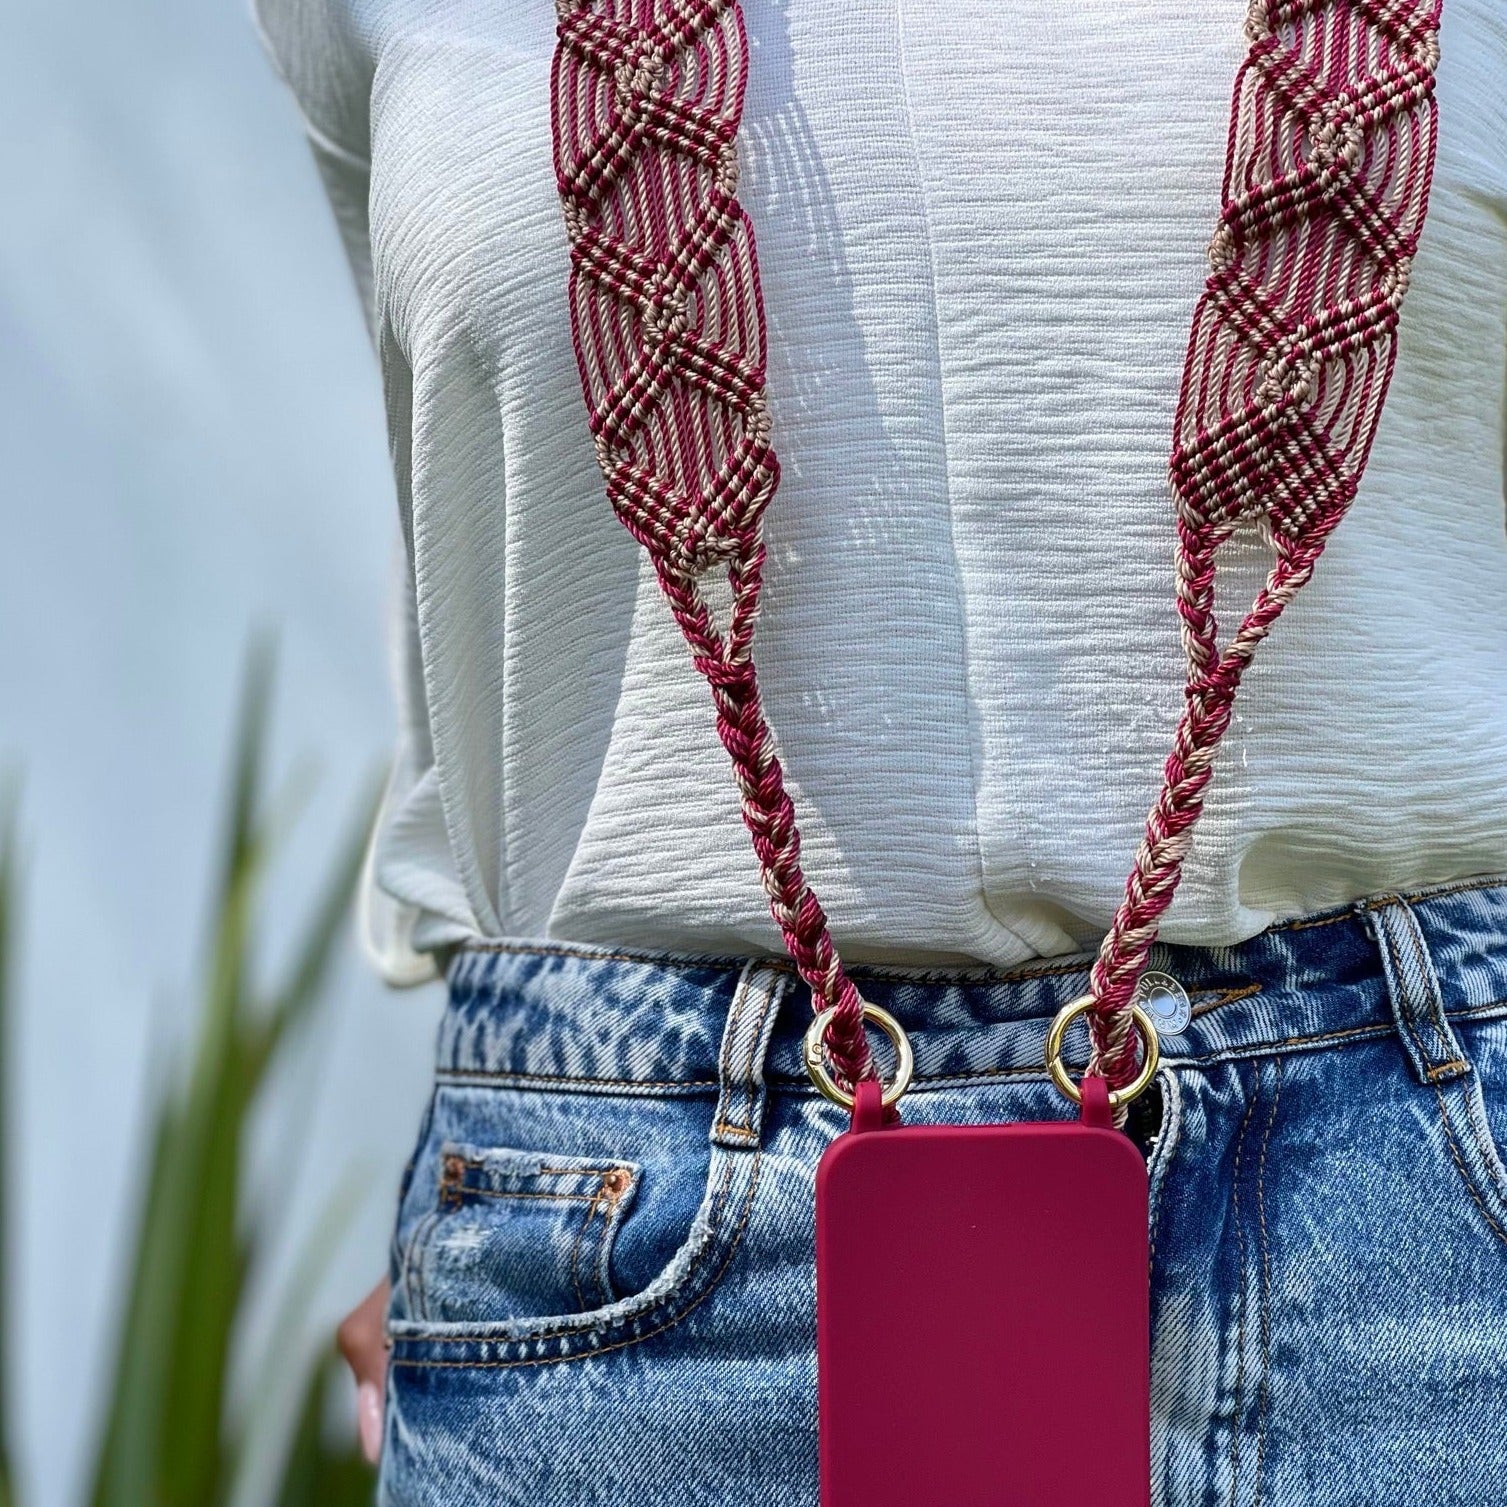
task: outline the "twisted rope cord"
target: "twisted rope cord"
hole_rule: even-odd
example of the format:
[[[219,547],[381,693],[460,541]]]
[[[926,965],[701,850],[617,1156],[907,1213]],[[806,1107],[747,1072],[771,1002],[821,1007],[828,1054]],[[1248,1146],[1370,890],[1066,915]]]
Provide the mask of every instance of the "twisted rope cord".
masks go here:
[[[719,735],[730,757],[772,915],[818,1010],[836,1007],[825,1038],[835,1075],[850,1085],[874,1076],[858,995],[842,966],[823,911],[803,872],[795,813],[761,700],[752,649],[765,557],[761,519],[779,481],[766,400],[765,328],[753,227],[737,199],[737,136],[747,75],[747,39],[736,0],[561,0],[552,87],[556,171],[571,248],[570,304],[578,365],[607,494],[622,522],[651,555],[660,586],[713,698]],[[699,580],[713,569],[725,571],[733,601],[727,629],[719,631]]]
[[[1092,971],[1092,1068],[1119,1086],[1134,1077],[1138,1052],[1128,1006],[1177,887],[1242,675],[1285,607],[1310,578],[1324,546],[1357,494],[1395,364],[1397,322],[1428,204],[1438,136],[1434,90],[1442,0],[1253,0],[1246,27],[1251,46],[1235,84],[1220,220],[1210,248],[1211,273],[1194,317],[1177,415],[1170,478],[1177,517],[1177,594],[1188,673],[1183,712],[1126,889]],[[1254,527],[1276,555],[1268,579],[1222,654],[1215,609],[1215,557],[1241,526]]]

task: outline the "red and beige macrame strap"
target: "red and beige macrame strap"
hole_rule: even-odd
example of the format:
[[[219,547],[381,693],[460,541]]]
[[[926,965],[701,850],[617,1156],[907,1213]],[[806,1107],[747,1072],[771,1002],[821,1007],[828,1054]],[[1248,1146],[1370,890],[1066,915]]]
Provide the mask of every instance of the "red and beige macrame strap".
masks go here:
[[[738,202],[737,136],[746,85],[749,48],[736,0],[560,0],[553,82],[555,164],[571,248],[570,309],[580,374],[607,494],[620,519],[651,556],[661,587],[715,701],[718,731],[732,762],[773,917],[818,1009],[833,1011],[826,1039],[834,1070],[852,1084],[873,1075],[859,997],[843,968],[822,910],[802,870],[795,814],[762,705],[752,649],[765,558],[761,520],[780,478],[766,400],[765,323],[752,223]],[[699,581],[712,569],[725,571],[733,599],[726,628],[718,628]]]
[[[1432,96],[1441,0],[1253,0],[1248,26],[1251,48],[1236,80],[1221,217],[1211,250],[1212,271],[1194,319],[1170,465],[1177,516],[1177,593],[1189,666],[1185,710],[1126,893],[1092,974],[1096,1069],[1118,1086],[1136,1073],[1130,1000],[1178,881],[1242,671],[1284,607],[1309,578],[1324,544],[1355,496],[1391,377],[1397,319],[1428,200],[1437,130]],[[714,696],[720,737],[730,754],[773,915],[818,1010],[832,1010],[826,1041],[834,1072],[851,1085],[873,1076],[861,1008],[800,863],[800,835],[761,703],[752,650],[764,560],[761,520],[779,480],[767,409],[765,330],[752,223],[737,201],[737,137],[749,55],[737,0],[560,0],[553,82],[555,163],[571,250],[570,309],[580,374],[607,494],[622,521],[649,553],[667,601]],[[1255,527],[1275,551],[1269,579],[1228,646],[1220,650],[1214,607],[1214,555],[1240,527]],[[727,627],[717,626],[699,582],[709,570],[725,571],[733,599]]]
[[[1137,1071],[1129,1004],[1179,880],[1242,674],[1282,611],[1310,578],[1325,544],[1356,496],[1392,377],[1398,320],[1429,199],[1438,136],[1434,91],[1442,0],[1253,0],[1246,29],[1251,45],[1235,84],[1220,220],[1209,251],[1211,271],[1193,321],[1175,426],[1170,478],[1176,513],[1176,591],[1187,664],[1185,706],[1125,892],[1092,972],[1094,1067],[1118,1087]],[[1253,528],[1275,556],[1266,581],[1228,645],[1220,649],[1215,611],[1215,558],[1221,546],[1241,528]]]

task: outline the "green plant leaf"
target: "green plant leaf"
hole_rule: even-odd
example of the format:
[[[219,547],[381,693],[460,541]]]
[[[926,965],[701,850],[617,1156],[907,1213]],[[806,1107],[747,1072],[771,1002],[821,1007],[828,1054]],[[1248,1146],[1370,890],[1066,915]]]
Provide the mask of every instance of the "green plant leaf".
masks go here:
[[[374,1493],[375,1473],[352,1446],[331,1447],[325,1426],[325,1402],[339,1367],[338,1357],[329,1356],[310,1376],[280,1488],[275,1499],[276,1507],[369,1507]]]
[[[284,1466],[290,1421],[298,1416],[299,1398],[290,1396],[286,1384],[290,1357],[300,1356],[310,1305],[358,1205],[367,1182],[356,1169],[337,1181],[336,1191],[298,1253],[251,1377],[249,1404],[237,1430],[228,1507],[262,1507],[272,1498],[271,1484]],[[323,1366],[327,1345],[319,1348],[319,1366]]]
[[[285,983],[274,993],[270,1004],[250,1026],[252,1040],[248,1056],[250,1071],[259,1076],[281,1041],[305,1019],[322,995],[339,942],[349,926],[353,899],[377,807],[381,783],[373,781],[361,802],[318,901]]]
[[[248,656],[235,740],[227,813],[196,1032],[185,1078],[154,1111],[150,1158],[111,1397],[108,1401],[88,1499],[93,1507],[225,1507],[237,1446],[228,1429],[227,1391],[230,1360],[253,1253],[251,1238],[241,1229],[242,1160],[247,1123],[281,1037],[320,1000],[354,886],[369,815],[363,807],[362,831],[344,845],[295,953],[289,980],[267,1001],[256,1000],[252,983],[255,919],[277,822],[264,814],[263,774],[271,677],[271,650],[258,643]]]
[[[249,656],[235,741],[230,797],[205,987],[187,1084],[158,1110],[115,1378],[90,1496],[94,1507],[213,1507],[218,1495],[225,1378],[234,1320],[247,1262],[236,1228],[241,1130],[253,1085],[238,1061],[255,898],[266,855],[257,824],[270,682],[270,655],[258,645]]]
[[[17,842],[18,787],[9,777],[0,786],[0,1151],[14,1144],[10,1136],[10,1072],[9,1051],[12,1027],[13,978],[16,911],[19,884]],[[11,1424],[7,1386],[9,1371],[9,1244],[12,1233],[9,1222],[9,1167],[0,1159],[0,1507],[14,1507],[16,1499],[9,1431]]]

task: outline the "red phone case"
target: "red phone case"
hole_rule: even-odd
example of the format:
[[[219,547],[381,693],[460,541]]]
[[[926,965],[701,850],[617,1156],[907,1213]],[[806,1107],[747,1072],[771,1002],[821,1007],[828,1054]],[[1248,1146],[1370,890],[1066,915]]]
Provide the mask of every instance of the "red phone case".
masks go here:
[[[832,1142],[817,1173],[817,1229],[821,1502],[828,1507],[1149,1507],[1149,1321],[1146,1169],[1136,1147],[1118,1131],[1062,1122],[854,1130]]]

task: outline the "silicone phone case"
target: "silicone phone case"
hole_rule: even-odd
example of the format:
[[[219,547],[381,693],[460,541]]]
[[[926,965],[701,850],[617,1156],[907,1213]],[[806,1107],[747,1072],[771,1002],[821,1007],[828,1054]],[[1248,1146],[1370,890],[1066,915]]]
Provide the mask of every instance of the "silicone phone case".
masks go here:
[[[834,1507],[1149,1507],[1149,1322],[1146,1169],[1137,1148],[1120,1132],[1063,1122],[971,1127],[908,1127],[848,1132],[828,1146],[817,1174],[817,1222],[821,1502]]]

